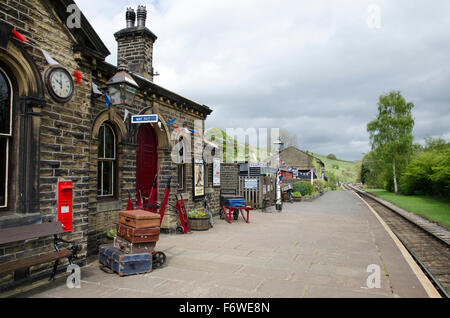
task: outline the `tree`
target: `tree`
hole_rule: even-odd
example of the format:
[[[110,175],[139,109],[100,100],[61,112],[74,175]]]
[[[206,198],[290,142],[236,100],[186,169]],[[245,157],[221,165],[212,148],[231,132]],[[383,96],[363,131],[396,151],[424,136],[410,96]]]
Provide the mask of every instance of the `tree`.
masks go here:
[[[398,194],[398,184],[397,180],[400,173],[398,168],[406,166],[408,156],[412,150],[413,140],[412,132],[414,125],[414,120],[412,116],[412,111],[414,104],[406,101],[398,90],[385,95],[380,96],[378,107],[378,117],[367,125],[367,130],[370,135],[372,150],[376,150],[383,160],[392,167],[392,180],[394,184],[394,191]]]
[[[327,155],[327,158],[333,160],[337,160],[337,159],[336,155],[332,154]]]

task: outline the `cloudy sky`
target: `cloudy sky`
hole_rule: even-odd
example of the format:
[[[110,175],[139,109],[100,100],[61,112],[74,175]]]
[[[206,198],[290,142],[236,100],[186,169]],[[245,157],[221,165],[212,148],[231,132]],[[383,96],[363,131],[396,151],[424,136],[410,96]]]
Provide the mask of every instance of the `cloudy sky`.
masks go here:
[[[159,37],[154,48],[154,67],[161,75],[154,82],[189,98],[209,106],[215,110],[207,122],[207,127],[232,128],[284,128],[297,135],[300,148],[323,154],[333,153],[342,159],[357,160],[370,149],[365,125],[376,116],[378,96],[393,90],[400,90],[407,100],[415,104],[414,115],[416,122],[414,133],[417,142],[428,136],[440,136],[450,140],[450,4],[447,0],[422,1],[402,0],[357,0],[321,0],[315,1],[279,0],[116,0],[112,1],[100,0],[75,0],[112,53],[107,61],[116,65],[117,49],[113,33],[125,27],[125,11],[128,6],[136,8],[138,4],[145,4],[149,12],[147,26]]]

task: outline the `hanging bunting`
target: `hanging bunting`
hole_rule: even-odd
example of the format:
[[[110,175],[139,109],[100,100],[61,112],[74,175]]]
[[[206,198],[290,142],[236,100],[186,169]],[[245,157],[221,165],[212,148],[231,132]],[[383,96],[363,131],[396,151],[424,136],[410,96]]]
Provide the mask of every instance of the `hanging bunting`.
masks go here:
[[[177,119],[175,118],[173,119],[167,123],[168,125],[169,126],[173,124]]]
[[[42,52],[48,64],[53,65],[55,65],[60,64],[58,62],[54,60],[48,52],[43,49],[41,49]]]
[[[81,80],[83,76],[82,73],[78,72],[79,71],[74,70],[74,75],[76,80],[79,85],[80,87],[81,85]]]
[[[130,113],[129,113],[128,109],[125,108],[124,118],[123,122],[126,122],[127,119]]]
[[[106,107],[110,107],[109,106],[111,103],[111,101],[109,96],[106,92],[105,94],[104,92],[105,100]]]
[[[178,126],[175,127],[178,132],[182,133],[182,132]]]
[[[27,38],[24,35],[13,29],[12,28],[12,33],[15,37],[17,39],[22,42],[27,42]]]
[[[103,95],[103,93],[93,81],[92,84],[92,90],[93,94],[98,95]]]

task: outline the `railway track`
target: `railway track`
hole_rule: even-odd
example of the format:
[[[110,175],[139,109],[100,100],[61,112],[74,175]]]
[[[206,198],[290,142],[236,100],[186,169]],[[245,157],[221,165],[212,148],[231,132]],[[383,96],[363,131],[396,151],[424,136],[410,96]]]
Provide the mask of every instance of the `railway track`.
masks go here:
[[[346,185],[345,188],[358,194],[374,209],[390,228],[402,243],[429,278],[439,292],[444,297],[449,298],[450,288],[450,243],[439,234],[427,229],[405,216],[392,209],[378,200],[374,197],[359,189]]]

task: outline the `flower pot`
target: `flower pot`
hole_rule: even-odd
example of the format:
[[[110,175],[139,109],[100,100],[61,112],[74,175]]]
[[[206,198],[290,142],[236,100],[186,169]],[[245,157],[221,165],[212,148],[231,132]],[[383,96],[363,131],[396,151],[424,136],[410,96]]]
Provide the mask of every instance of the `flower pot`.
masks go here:
[[[293,197],[295,202],[301,202],[302,201],[302,197],[300,196],[296,196],[298,197]]]
[[[208,218],[188,218],[189,222],[189,227],[191,230],[198,231],[206,231],[210,229],[210,219]]]

